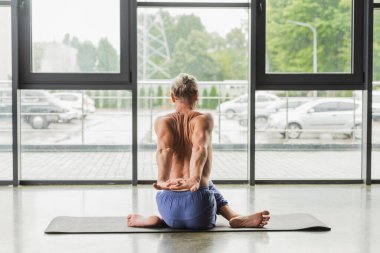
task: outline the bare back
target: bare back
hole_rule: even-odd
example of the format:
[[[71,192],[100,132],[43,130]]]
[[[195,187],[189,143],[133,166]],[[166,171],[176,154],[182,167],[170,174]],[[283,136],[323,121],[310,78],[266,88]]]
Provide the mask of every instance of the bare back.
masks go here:
[[[207,186],[212,166],[212,152],[211,137],[213,125],[213,121],[210,114],[204,114],[194,111],[187,112],[189,113],[174,112],[160,118],[156,124],[156,131],[158,138],[158,147],[172,150],[171,166],[168,180],[169,179],[184,178],[188,178],[191,176],[190,167],[191,159],[193,151],[196,146],[203,145],[207,148],[207,158],[202,170],[200,186]]]

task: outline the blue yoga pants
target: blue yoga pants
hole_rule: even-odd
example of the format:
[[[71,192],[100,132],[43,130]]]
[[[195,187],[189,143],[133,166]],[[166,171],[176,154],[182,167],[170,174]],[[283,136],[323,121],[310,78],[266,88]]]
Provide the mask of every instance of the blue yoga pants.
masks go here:
[[[170,227],[174,228],[197,229],[209,229],[215,226],[217,210],[228,203],[219,191],[210,180],[208,187],[200,187],[196,192],[186,191],[177,191],[163,190],[158,192],[156,196],[156,200],[159,212],[165,223]]]

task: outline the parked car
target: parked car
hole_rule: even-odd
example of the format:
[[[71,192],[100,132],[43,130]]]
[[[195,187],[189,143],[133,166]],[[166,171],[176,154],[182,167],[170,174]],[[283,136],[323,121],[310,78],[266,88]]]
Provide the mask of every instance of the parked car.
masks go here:
[[[255,111],[255,129],[263,129],[267,127],[268,119],[269,116],[273,113],[281,111],[285,111],[287,109],[292,110],[311,100],[311,98],[305,98],[307,97],[303,98],[293,98],[283,99],[276,101],[273,103],[263,108],[256,108]],[[248,124],[248,112],[247,110],[237,115],[239,116],[237,116],[238,121],[241,126],[247,126]]]
[[[242,113],[242,112],[247,110],[248,106],[248,94],[244,94],[233,99],[222,103],[217,107],[217,111],[221,110],[220,111],[223,116],[224,114],[227,119],[231,119],[235,117],[237,114]],[[256,104],[256,108],[263,108],[267,106],[280,100],[280,98],[275,95],[269,93],[261,92],[257,92],[255,96]]]
[[[80,93],[81,92],[56,92],[51,94],[58,99],[64,104],[70,107],[82,112],[82,105],[83,107],[83,115],[85,116],[89,113],[94,113],[96,109],[95,108],[94,102],[88,95]],[[83,97],[83,102],[82,100]]]
[[[24,90],[21,94],[21,116],[23,120],[27,123],[34,129],[42,129],[47,128],[51,123],[60,122],[67,122],[72,120],[72,119],[80,117],[79,112],[71,108],[64,105],[58,100],[52,96],[49,92],[40,90]],[[0,115],[3,117],[11,117],[12,105],[11,93],[11,89],[9,88],[7,89],[1,89],[0,92],[1,103],[0,110]]]
[[[279,112],[272,114],[269,119],[269,128],[276,129],[284,136],[287,136],[292,139],[299,138],[304,130],[312,130],[326,132],[334,132],[338,131],[345,134],[360,138],[361,134],[360,130],[361,126],[361,104],[350,99],[338,98],[322,98],[311,101],[294,109],[287,114]]]
[[[26,90],[21,93],[21,112],[25,121],[30,124],[32,128],[39,129],[48,127],[50,123],[57,122],[70,122],[71,120],[80,118],[81,115],[79,111],[72,108],[63,104],[59,100],[52,96],[49,92],[41,90]]]

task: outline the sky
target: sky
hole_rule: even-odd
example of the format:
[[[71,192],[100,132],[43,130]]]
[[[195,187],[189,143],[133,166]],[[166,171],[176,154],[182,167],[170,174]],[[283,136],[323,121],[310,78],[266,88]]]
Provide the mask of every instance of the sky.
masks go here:
[[[61,42],[65,34],[68,33],[77,37],[82,41],[89,40],[96,44],[100,38],[107,37],[108,39],[119,52],[120,47],[119,45],[120,37],[119,33],[120,27],[119,0],[32,0],[32,34],[33,42],[47,42],[54,41]],[[244,9],[219,9],[201,8],[197,9],[191,8],[168,8],[167,10],[173,15],[193,14],[198,15],[209,32],[217,32],[224,36],[227,33],[233,28],[237,27],[241,27],[243,20],[248,20],[248,11]],[[153,13],[157,11],[157,8],[139,8],[138,13]]]

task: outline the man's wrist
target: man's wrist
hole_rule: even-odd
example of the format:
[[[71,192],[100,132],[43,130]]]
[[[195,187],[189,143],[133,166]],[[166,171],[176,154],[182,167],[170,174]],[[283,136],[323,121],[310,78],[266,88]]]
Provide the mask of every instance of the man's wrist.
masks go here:
[[[201,177],[197,177],[199,176],[195,177],[191,177],[190,180],[196,183],[200,183],[201,179]]]

